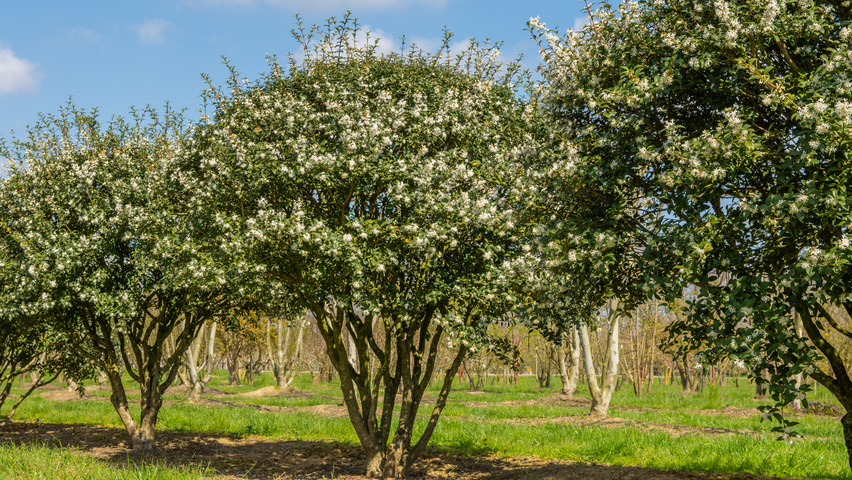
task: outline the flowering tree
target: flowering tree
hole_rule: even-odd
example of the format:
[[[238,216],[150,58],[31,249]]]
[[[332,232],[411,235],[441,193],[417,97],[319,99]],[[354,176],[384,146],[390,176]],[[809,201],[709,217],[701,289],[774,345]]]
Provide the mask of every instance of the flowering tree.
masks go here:
[[[316,319],[330,359],[338,373],[348,414],[368,457],[367,474],[400,477],[424,449],[435,428],[459,365],[487,328],[486,316],[513,300],[504,289],[509,273],[526,251],[518,246],[518,227],[513,210],[520,198],[513,176],[513,160],[524,143],[525,110],[509,82],[513,69],[500,79],[495,48],[471,49],[456,59],[449,58],[449,35],[438,55],[412,49],[405,53],[380,56],[373,43],[356,43],[365,36],[348,16],[341,22],[330,22],[328,28],[296,35],[305,45],[304,62],[291,61],[289,71],[272,61],[270,73],[252,85],[235,75],[226,89],[211,89],[216,110],[213,120],[198,131],[193,148],[204,168],[198,172],[199,191],[208,191],[220,214],[216,221],[226,233],[221,245],[230,255],[243,251],[249,267],[287,286]],[[458,343],[437,401],[419,439],[413,439],[414,424],[425,390],[435,372],[438,347],[448,331]]]
[[[564,151],[577,153],[572,167],[593,190],[614,198],[602,218],[628,218],[646,241],[632,253],[633,261],[674,298],[688,281],[699,291],[689,303],[688,314],[673,323],[669,332],[701,347],[705,363],[728,357],[749,366],[755,379],[769,384],[769,393],[782,405],[804,394],[793,378],[802,371],[832,392],[848,412],[852,412],[852,385],[845,362],[829,339],[835,334],[852,337],[849,321],[850,258],[848,232],[852,211],[846,192],[852,173],[847,164],[852,118],[852,51],[850,47],[850,5],[846,2],[757,0],[708,2],[688,0],[624,2],[616,11],[606,6],[594,13],[585,29],[560,37],[533,20],[544,47],[546,87],[543,98],[573,144]],[[640,217],[629,212],[642,201],[653,205],[659,214]],[[842,419],[847,447],[852,454],[852,413]],[[792,312],[801,316],[804,336],[797,335]],[[825,357],[831,369],[819,369],[814,360]],[[776,428],[789,435],[787,423]],[[724,273],[728,282],[716,281]]]
[[[199,215],[203,209],[181,183],[182,172],[174,168],[183,132],[179,117],[170,112],[161,117],[152,111],[134,112],[133,122],[116,119],[103,126],[94,115],[69,106],[58,116],[44,116],[25,140],[16,142],[6,156],[13,159],[10,174],[0,188],[0,318],[16,321],[39,320],[70,339],[67,345],[107,374],[112,388],[111,402],[125,426],[135,450],[149,452],[155,449],[155,429],[163,392],[171,384],[199,327],[228,306],[229,279],[238,278],[229,263],[217,261],[208,245],[218,245]],[[121,373],[123,369],[141,386],[141,412],[138,423],[132,416]],[[165,353],[165,341],[174,332],[175,346],[170,355]]]
[[[529,129],[538,144],[535,154],[519,157],[524,166],[523,181],[531,186],[525,213],[529,222],[535,225],[530,234],[539,261],[517,285],[524,293],[524,302],[517,307],[525,323],[538,330],[555,342],[576,348],[576,358],[582,357],[592,399],[591,416],[606,416],[617,378],[620,359],[620,327],[624,316],[654,291],[653,283],[645,282],[646,272],[633,258],[655,234],[651,231],[636,229],[643,219],[654,214],[654,204],[642,202],[640,189],[596,183],[597,171],[591,171],[591,178],[580,168],[581,154],[573,125],[564,125],[564,113],[550,103],[549,91],[537,86],[530,103],[551,115],[536,117]],[[601,378],[603,386],[599,385],[593,362],[589,329],[606,331],[606,345],[603,351]],[[569,378],[566,364],[563,377],[567,385],[577,384]],[[573,119],[573,112],[566,117]]]

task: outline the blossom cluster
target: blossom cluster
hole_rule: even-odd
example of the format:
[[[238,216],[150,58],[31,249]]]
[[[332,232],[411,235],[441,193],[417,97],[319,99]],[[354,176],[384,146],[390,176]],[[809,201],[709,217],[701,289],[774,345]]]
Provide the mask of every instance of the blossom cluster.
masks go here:
[[[528,127],[536,115],[518,97],[511,72],[502,78],[494,67],[493,49],[470,49],[458,63],[447,62],[445,55],[420,52],[384,55],[363,46],[349,45],[344,38],[328,38],[338,46],[305,51],[306,59],[287,68],[271,62],[269,74],[248,85],[236,75],[226,87],[210,90],[216,114],[193,132],[188,144],[190,162],[202,166],[189,181],[215,215],[222,252],[244,263],[246,269],[290,288],[308,308],[320,308],[330,297],[392,322],[412,323],[437,314],[436,323],[462,331],[461,325],[440,319],[462,311],[497,312],[510,308],[514,301],[510,283],[536,256],[523,234],[524,219],[519,213],[528,185],[518,182],[521,158],[535,149]]]

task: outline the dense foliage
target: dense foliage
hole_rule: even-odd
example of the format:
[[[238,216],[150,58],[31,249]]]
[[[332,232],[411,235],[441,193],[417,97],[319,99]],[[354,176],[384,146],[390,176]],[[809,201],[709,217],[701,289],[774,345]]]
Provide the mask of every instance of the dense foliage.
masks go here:
[[[219,261],[210,245],[218,245],[195,208],[194,193],[184,189],[174,161],[179,154],[184,131],[179,116],[169,111],[161,117],[151,110],[134,112],[132,123],[119,118],[102,125],[96,115],[68,106],[57,116],[46,116],[30,130],[29,137],[15,142],[7,156],[13,160],[8,178],[2,182],[0,229],[0,318],[21,325],[31,322],[43,322],[67,339],[66,346],[105,372],[113,388],[112,403],[124,423],[136,449],[154,450],[154,431],[163,391],[172,383],[186,351],[202,323],[229,307],[228,288],[240,277],[229,263]],[[124,369],[142,386],[141,419],[138,423],[131,414],[120,374]],[[174,332],[176,346],[166,355],[164,342]]]
[[[769,382],[771,395],[782,405],[802,395],[793,378],[802,371],[825,386],[852,412],[852,381],[831,337],[849,337],[850,253],[848,231],[852,204],[846,194],[852,172],[848,165],[849,128],[852,121],[852,53],[849,42],[850,3],[846,2],[755,0],[734,2],[668,1],[623,2],[617,9],[604,5],[582,31],[559,36],[535,20],[531,22],[544,47],[546,87],[542,98],[559,122],[565,139],[564,168],[602,199],[597,218],[611,225],[628,218],[624,234],[644,239],[630,254],[630,262],[647,274],[642,284],[661,287],[668,297],[682,296],[687,284],[698,287],[684,317],[669,329],[672,335],[702,349],[705,364],[727,357],[750,366],[756,380]],[[848,449],[852,452],[852,416],[843,420]],[[793,312],[800,316],[805,337],[797,334]],[[824,356],[831,368],[822,370],[814,362]],[[647,205],[651,214],[641,214],[636,207]],[[619,228],[608,229],[619,237]]]
[[[373,43],[358,44],[358,27],[348,18],[298,37],[305,44],[305,60],[283,67],[272,61],[271,72],[253,84],[235,77],[226,88],[211,90],[216,115],[193,137],[193,154],[201,158],[196,190],[205,193],[223,233],[222,248],[253,270],[288,289],[316,317],[330,357],[339,374],[350,417],[369,458],[368,475],[402,475],[425,446],[435,426],[454,375],[466,352],[477,348],[490,317],[503,312],[513,299],[507,287],[513,271],[530,249],[521,247],[515,209],[523,192],[513,162],[529,137],[523,128],[531,112],[516,98],[511,81],[515,66],[501,79],[495,48],[472,48],[456,59],[449,57],[449,35],[437,55],[413,48],[403,54],[379,55]],[[446,383],[424,434],[412,445],[412,431],[417,409],[434,372],[437,349],[448,330],[458,343],[455,358],[446,374]],[[398,394],[402,405],[397,424],[393,417]]]

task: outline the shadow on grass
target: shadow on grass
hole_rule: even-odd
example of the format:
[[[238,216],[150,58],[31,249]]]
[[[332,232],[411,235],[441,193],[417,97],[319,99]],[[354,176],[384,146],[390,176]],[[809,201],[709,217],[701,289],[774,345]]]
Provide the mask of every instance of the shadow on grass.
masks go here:
[[[328,442],[280,440],[266,438],[226,436],[198,433],[158,431],[158,454],[144,458],[130,450],[123,429],[77,424],[57,424],[14,422],[0,425],[0,444],[27,444],[58,448],[70,448],[103,460],[117,467],[124,467],[148,463],[177,467],[198,467],[227,477],[263,480],[288,478],[357,480],[364,479],[365,458],[359,446]],[[777,478],[745,474],[735,475],[658,470],[635,467],[622,467],[527,458],[503,458],[481,449],[460,445],[461,450],[478,454],[470,456],[455,451],[428,451],[412,468],[407,479],[482,479],[509,480],[532,479],[550,480],[599,479],[669,480],[686,479],[751,480]]]

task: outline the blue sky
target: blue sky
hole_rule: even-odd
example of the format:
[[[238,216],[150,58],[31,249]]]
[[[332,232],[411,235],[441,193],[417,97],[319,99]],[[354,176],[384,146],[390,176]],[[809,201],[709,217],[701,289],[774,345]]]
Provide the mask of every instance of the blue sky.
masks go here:
[[[300,14],[307,26],[351,10],[360,23],[385,40],[384,48],[392,48],[403,35],[430,49],[439,42],[444,25],[455,34],[455,41],[463,42],[469,38],[503,40],[503,57],[526,54],[525,64],[533,68],[538,62],[538,49],[525,29],[526,20],[537,15],[549,26],[572,27],[583,20],[582,0],[493,0],[164,0],[142,1],[33,0],[0,4],[0,138],[10,139],[13,130],[18,137],[37,120],[39,112],[53,113],[72,96],[74,104],[87,109],[97,107],[103,116],[125,115],[131,106],[162,106],[168,99],[174,107],[185,108],[188,117],[195,119],[201,106],[200,92],[206,87],[201,74],[210,74],[215,83],[223,83],[228,74],[220,56],[225,55],[242,74],[253,80],[266,69],[266,54],[277,54],[282,57],[298,48],[289,31],[295,26],[295,14]]]

